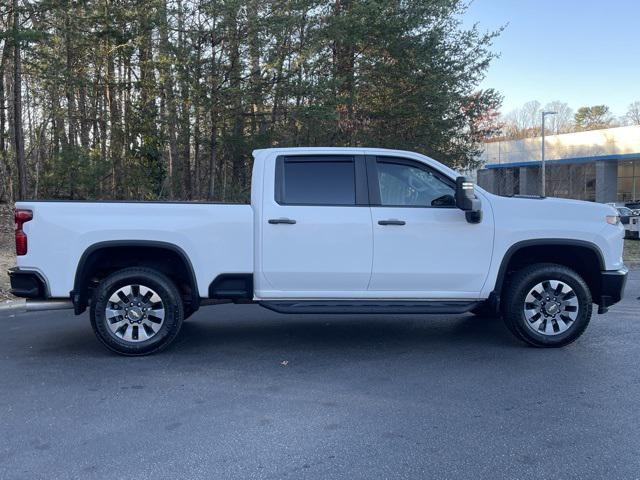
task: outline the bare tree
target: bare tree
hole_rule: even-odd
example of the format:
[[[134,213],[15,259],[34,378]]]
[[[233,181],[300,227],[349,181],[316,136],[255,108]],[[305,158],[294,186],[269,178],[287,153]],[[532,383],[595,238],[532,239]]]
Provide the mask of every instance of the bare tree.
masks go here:
[[[550,133],[558,134],[569,133],[574,130],[575,125],[574,122],[574,112],[567,103],[556,100],[545,105],[544,110],[557,112],[556,114],[548,117],[546,126],[549,130]]]
[[[503,131],[506,137],[512,139],[517,139],[535,137],[540,136],[541,122],[541,115],[542,111],[553,111],[558,113],[548,117],[545,126],[549,134],[555,134],[568,133],[575,130],[574,113],[567,103],[557,100],[546,104],[543,108],[540,102],[534,100],[526,103],[521,107],[512,111],[503,117],[504,127]]]
[[[525,103],[522,107],[512,111],[504,117],[504,131],[506,136],[513,139],[530,137],[539,135],[540,121],[540,113],[542,110],[540,102],[535,100]]]
[[[628,106],[628,110],[626,114],[626,121],[631,125],[640,125],[640,101],[634,101]]]

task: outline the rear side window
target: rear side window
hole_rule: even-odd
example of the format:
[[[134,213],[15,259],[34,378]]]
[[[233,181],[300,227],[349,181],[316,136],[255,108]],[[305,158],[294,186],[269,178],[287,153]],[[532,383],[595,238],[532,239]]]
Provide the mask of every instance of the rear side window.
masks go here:
[[[356,204],[355,161],[350,157],[288,157],[283,159],[280,168],[280,182],[277,200],[283,204],[322,205],[334,205],[347,206]]]

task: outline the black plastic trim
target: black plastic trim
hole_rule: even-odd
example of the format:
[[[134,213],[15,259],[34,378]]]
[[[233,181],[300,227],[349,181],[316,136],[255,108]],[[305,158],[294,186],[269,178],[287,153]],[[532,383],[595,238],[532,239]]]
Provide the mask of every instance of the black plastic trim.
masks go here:
[[[617,303],[622,299],[628,275],[628,270],[626,267],[616,271],[602,271],[600,278],[600,298],[598,304],[599,306],[598,313],[606,313],[609,307]]]
[[[294,314],[456,314],[468,312],[483,302],[474,300],[452,301],[387,301],[363,300],[351,301],[347,300],[319,301],[306,300],[308,301],[264,301],[258,303],[263,307],[279,313]]]
[[[242,299],[249,300],[253,299],[253,274],[247,273],[225,273],[217,276],[210,284],[208,290],[208,295],[210,299],[226,299],[235,300]]]
[[[9,269],[8,273],[10,280],[11,288],[11,292],[14,296],[32,299],[45,299],[50,298],[49,290],[46,281],[42,275],[36,271],[22,270],[17,267]]]
[[[191,301],[193,308],[197,309],[200,303],[200,299],[197,282],[193,266],[187,254],[178,246],[174,244],[166,242],[149,240],[117,240],[109,241],[99,242],[88,247],[83,253],[78,263],[74,281],[74,289],[69,293],[74,304],[76,315],[81,313],[88,307],[88,302],[85,273],[85,264],[90,255],[99,250],[117,247],[137,247],[144,246],[169,250],[174,252],[179,255],[187,267],[190,278],[190,285],[192,292],[192,297]]]

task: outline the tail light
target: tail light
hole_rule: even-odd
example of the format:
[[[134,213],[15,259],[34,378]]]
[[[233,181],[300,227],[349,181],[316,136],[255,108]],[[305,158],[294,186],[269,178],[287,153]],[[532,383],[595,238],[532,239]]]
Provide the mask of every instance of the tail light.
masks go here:
[[[27,236],[22,229],[24,224],[25,223],[32,220],[33,216],[33,212],[31,210],[21,209],[15,209],[14,217],[15,223],[15,235],[16,255],[21,256],[27,254],[28,246]]]

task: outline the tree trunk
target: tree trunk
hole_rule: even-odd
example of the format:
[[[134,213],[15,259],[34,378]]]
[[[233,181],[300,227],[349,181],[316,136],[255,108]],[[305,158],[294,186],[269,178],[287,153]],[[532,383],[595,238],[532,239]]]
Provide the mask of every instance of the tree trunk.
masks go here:
[[[209,141],[210,145],[209,166],[209,176],[207,196],[209,201],[215,200],[215,190],[217,162],[217,139],[218,133],[217,128],[219,115],[218,111],[219,107],[218,94],[218,72],[215,49],[216,43],[215,37],[212,33],[211,44],[210,85],[211,89],[210,122],[210,136]]]
[[[353,109],[355,54],[354,47],[351,41],[338,36],[334,43],[334,59],[335,73],[337,84],[337,112],[338,118],[336,135],[338,143],[347,146],[351,146],[353,142],[354,124]],[[336,18],[349,15],[351,7],[351,0],[336,0],[334,8],[334,14]]]
[[[13,93],[14,99],[13,103],[14,129],[14,142],[16,163],[18,175],[18,200],[24,200],[27,196],[27,172],[25,160],[23,131],[22,124],[22,97],[21,58],[19,32],[19,23],[18,0],[12,0],[13,16],[13,33],[14,65]]]
[[[8,42],[5,40],[2,53],[0,56],[0,171],[2,174],[2,191],[0,191],[0,201],[5,200],[12,200],[12,193],[10,188],[11,180],[11,169],[8,161],[7,152],[7,141],[5,137],[5,130],[7,122],[6,113],[7,105],[5,91],[5,67],[7,63],[9,52]]]
[[[165,127],[169,142],[167,169],[168,177],[168,196],[173,197],[175,180],[174,175],[175,171],[174,166],[179,164],[179,151],[178,147],[176,126],[177,122],[177,115],[175,103],[174,86],[172,74],[166,60],[161,64],[160,71],[160,75],[164,100],[163,117],[163,122]],[[167,59],[172,58],[168,32],[167,6],[165,0],[161,6],[160,25],[160,54]]]

